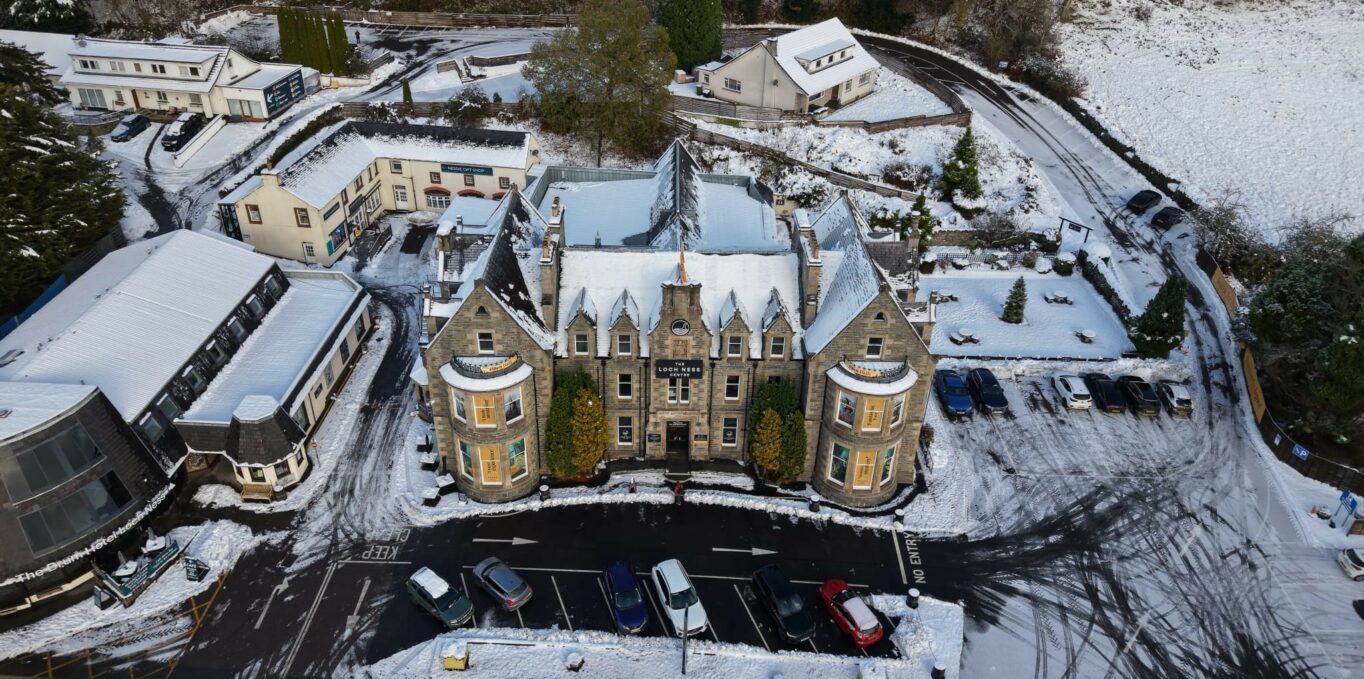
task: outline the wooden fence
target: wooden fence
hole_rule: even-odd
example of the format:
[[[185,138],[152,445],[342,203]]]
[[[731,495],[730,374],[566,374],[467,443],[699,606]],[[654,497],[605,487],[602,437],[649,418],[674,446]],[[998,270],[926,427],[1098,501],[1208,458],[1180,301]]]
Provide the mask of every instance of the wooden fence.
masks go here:
[[[409,104],[398,102],[371,103],[365,102],[342,102],[338,107],[341,116],[350,119],[370,119],[381,116],[380,109],[385,109],[396,115],[420,117],[443,117],[447,110],[447,102],[436,101],[434,102],[416,102]],[[518,102],[488,103],[489,115],[504,113],[517,114],[521,108]]]
[[[330,7],[307,7],[311,11],[342,15],[344,21],[383,25],[426,27],[471,28],[493,27],[504,28],[562,28],[576,25],[576,16],[569,14],[546,14],[532,15],[389,11],[381,10],[365,10]],[[268,5],[236,5],[231,7],[202,15],[204,20],[233,11],[243,11],[264,15],[277,15],[280,7]]]

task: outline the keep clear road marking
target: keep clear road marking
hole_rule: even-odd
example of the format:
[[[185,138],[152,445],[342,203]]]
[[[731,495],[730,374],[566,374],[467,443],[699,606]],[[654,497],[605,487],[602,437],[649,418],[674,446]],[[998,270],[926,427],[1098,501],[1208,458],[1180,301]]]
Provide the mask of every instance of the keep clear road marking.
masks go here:
[[[750,620],[753,625],[766,649],[771,653],[771,648],[751,611],[746,602],[742,592],[736,582],[733,587]]]
[[[465,597],[469,599],[473,614],[471,617],[471,625],[475,628],[477,628],[477,619],[478,619],[476,607],[474,608],[472,596],[467,584],[467,580],[465,579],[465,575],[462,571],[460,574],[461,583],[463,587]]]
[[[275,597],[280,594],[286,591],[288,587],[289,578],[285,577],[282,582],[274,587],[254,626],[254,630],[259,630],[266,616]]]
[[[573,631],[572,623],[558,587],[556,578],[551,574],[551,581],[556,593],[556,597],[558,601],[565,618],[566,623],[570,632]]]

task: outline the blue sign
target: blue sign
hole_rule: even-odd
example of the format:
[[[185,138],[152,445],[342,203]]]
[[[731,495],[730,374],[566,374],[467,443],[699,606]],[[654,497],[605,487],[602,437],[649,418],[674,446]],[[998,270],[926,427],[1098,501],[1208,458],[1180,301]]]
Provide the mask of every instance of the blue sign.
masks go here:
[[[1350,499],[1351,495],[1350,491],[1347,489],[1343,489],[1341,494],[1340,501],[1344,502]]]
[[[458,174],[492,176],[493,172],[492,168],[479,166],[452,164],[442,164],[440,169],[444,172]]]
[[[1306,460],[1308,457],[1308,451],[1299,444],[1295,444],[1292,452],[1294,456],[1302,460]]]

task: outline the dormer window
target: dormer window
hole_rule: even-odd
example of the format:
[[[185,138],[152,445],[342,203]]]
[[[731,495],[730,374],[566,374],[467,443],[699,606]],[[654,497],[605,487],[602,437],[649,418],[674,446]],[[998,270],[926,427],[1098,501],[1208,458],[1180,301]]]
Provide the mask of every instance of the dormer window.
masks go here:
[[[776,336],[771,338],[770,349],[770,356],[773,358],[784,358],[785,354],[785,337],[781,336]]]
[[[620,334],[617,338],[617,353],[621,356],[629,356],[632,354],[633,348],[632,336],[628,334]]]
[[[727,355],[730,357],[740,357],[742,354],[743,337],[739,335],[731,335],[728,339]]]

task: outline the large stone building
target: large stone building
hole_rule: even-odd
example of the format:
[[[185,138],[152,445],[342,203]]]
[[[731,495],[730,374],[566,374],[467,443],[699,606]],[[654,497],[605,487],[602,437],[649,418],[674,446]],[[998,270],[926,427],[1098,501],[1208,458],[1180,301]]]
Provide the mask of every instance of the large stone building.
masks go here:
[[[596,377],[612,433],[607,459],[748,460],[747,411],[756,385],[787,378],[798,385],[809,445],[802,477],[829,498],[851,505],[877,505],[914,480],[916,445],[934,365],[928,346],[932,308],[916,302],[911,258],[915,244],[872,231],[845,195],[814,215],[797,209],[789,222],[774,215],[771,190],[750,177],[705,174],[679,141],[648,171],[548,167],[525,192],[510,191],[485,221],[492,226],[470,232],[451,229],[440,236],[437,277],[424,299],[427,338],[416,376],[429,400],[443,466],[469,496],[481,501],[500,501],[526,495],[546,472],[543,435],[556,373],[579,368]]]

